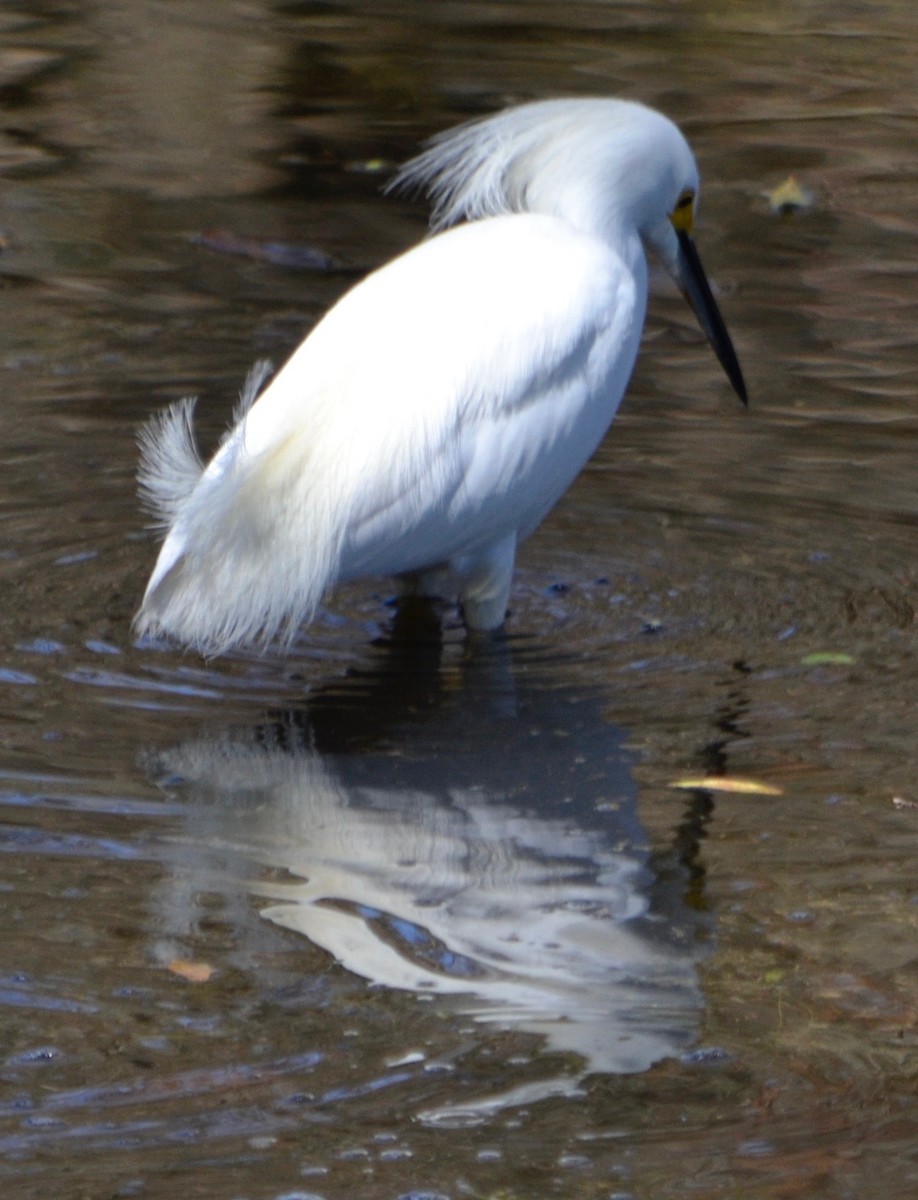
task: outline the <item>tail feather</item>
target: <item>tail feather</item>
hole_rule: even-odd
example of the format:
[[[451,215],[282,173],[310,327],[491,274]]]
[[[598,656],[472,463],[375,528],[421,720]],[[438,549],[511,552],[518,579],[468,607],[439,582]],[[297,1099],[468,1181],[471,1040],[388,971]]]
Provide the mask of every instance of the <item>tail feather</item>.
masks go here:
[[[137,435],[142,458],[138,472],[138,490],[142,506],[155,518],[156,525],[167,528],[173,524],[177,516],[200,482],[204,469],[194,436],[193,423],[196,398],[186,397],[150,418]],[[250,370],[243,385],[233,416],[231,428],[223,440],[227,440],[252,407],[273,367],[269,360],[258,360]]]
[[[310,431],[279,428],[269,444],[251,450],[246,437],[248,413],[270,368],[262,362],[252,370],[242,390],[234,426],[206,468],[201,465],[191,428],[193,402],[182,401],[149,424],[142,435],[141,495],[168,531],[133,626],[137,635],[167,635],[206,654],[218,654],[241,645],[266,645],[277,638],[289,644],[303,621],[309,621],[336,573],[346,521],[339,500],[321,485],[325,477],[312,459]]]
[[[274,368],[271,360],[263,359],[257,361],[249,370],[240,393],[238,402],[233,412],[231,426],[224,439],[225,442],[231,435],[236,426],[244,419],[258,397],[267,378],[273,373]]]
[[[193,417],[196,398],[189,397],[176,402],[163,412],[154,415],[141,430],[138,437],[142,460],[138,472],[138,488],[141,504],[155,519],[157,526],[169,527],[200,481],[204,468],[197,449],[193,431]]]

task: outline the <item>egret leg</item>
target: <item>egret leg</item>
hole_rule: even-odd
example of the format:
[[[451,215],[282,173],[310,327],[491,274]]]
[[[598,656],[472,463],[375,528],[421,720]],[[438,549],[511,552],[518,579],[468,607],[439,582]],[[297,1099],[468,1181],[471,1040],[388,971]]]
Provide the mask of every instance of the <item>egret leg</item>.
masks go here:
[[[445,564],[425,571],[418,571],[406,573],[397,577],[400,598],[438,599],[447,597],[455,591],[455,580],[451,580],[451,572],[449,566]]]
[[[488,631],[498,629],[505,620],[515,558],[517,533],[513,532],[478,555],[466,557],[451,564],[461,581],[460,602],[465,623],[471,631]]]

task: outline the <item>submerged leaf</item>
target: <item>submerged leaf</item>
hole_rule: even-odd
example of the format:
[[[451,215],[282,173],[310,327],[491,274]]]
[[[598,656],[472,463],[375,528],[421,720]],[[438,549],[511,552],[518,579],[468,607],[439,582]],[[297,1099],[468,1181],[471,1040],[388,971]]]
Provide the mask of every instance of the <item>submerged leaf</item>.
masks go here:
[[[215,229],[203,231],[192,239],[195,243],[215,252],[231,255],[238,255],[284,267],[306,270],[334,272],[342,268],[342,264],[330,256],[312,247],[262,239],[240,236],[228,230]]]
[[[208,982],[213,976],[215,968],[209,964],[199,961],[178,959],[174,959],[167,964],[167,969],[171,972],[192,983],[201,983]]]

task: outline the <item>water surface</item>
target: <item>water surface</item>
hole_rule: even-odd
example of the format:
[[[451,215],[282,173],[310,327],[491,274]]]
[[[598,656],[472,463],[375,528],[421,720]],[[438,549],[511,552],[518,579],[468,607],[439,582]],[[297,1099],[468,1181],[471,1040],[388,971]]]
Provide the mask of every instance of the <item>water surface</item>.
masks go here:
[[[913,8],[912,4],[300,3],[122,0],[104,5],[7,4],[0,19],[0,196],[3,410],[0,438],[0,889],[0,1183],[9,1196],[440,1197],[879,1197],[916,1187],[916,668],[914,640],[916,189]],[[741,411],[681,300],[660,279],[631,391],[601,452],[522,554],[507,643],[472,654],[452,613],[441,631],[396,625],[384,582],[345,588],[285,660],[241,657],[214,662],[132,643],[129,624],[156,550],[134,498],[135,429],[153,409],[196,392],[206,438],[218,437],[249,364],[283,356],[354,277],[423,235],[423,207],[379,195],[392,167],[435,129],[518,99],[593,92],[625,95],[663,107],[690,133],[706,180],[698,240],[743,362],[753,403]],[[775,794],[672,788],[703,776],[753,778]],[[792,174],[810,194],[804,208],[781,216],[768,198]],[[336,270],[303,270],[305,250],[332,257]]]

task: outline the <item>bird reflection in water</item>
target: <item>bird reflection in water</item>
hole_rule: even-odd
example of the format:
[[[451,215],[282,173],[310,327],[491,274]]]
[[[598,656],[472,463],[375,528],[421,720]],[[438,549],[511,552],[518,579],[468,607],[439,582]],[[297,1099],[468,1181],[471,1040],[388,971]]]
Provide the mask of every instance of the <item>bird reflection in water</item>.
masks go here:
[[[180,780],[191,801],[192,838],[203,845],[245,846],[254,860],[285,871],[285,882],[254,887],[268,902],[263,917],[304,935],[354,973],[378,985],[447,997],[457,1013],[485,1025],[539,1034],[548,1050],[577,1055],[583,1067],[481,1102],[481,1111],[576,1091],[586,1073],[635,1073],[688,1048],[695,1038],[702,1000],[696,970],[708,933],[697,854],[703,816],[686,822],[665,851],[652,850],[637,814],[637,793],[623,731],[603,719],[603,696],[564,682],[565,662],[501,639],[472,650],[397,629],[376,647],[376,662],[313,695],[302,709],[277,713],[262,725],[184,744],[160,756],[158,770]]]

